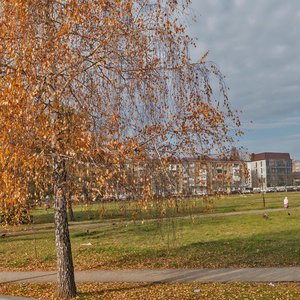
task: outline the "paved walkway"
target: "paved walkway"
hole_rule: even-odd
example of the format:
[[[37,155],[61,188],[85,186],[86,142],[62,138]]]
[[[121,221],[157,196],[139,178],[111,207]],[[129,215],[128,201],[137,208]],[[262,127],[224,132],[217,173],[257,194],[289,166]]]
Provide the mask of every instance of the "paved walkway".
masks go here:
[[[138,282],[148,283],[171,282],[201,282],[205,283],[210,282],[300,282],[300,267],[286,267],[284,268],[233,268],[211,269],[177,269],[155,270],[127,270],[105,271],[83,271],[75,272],[75,277],[77,282]],[[35,283],[56,282],[56,272],[0,272],[0,283]]]

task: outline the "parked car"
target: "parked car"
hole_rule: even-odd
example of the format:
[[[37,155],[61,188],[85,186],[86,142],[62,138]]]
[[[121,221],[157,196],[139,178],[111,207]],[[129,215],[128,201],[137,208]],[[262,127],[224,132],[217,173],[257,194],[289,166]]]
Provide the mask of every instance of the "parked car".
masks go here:
[[[286,191],[286,187],[284,186],[279,186],[277,187],[276,188],[277,192],[285,192]]]
[[[297,187],[293,186],[287,186],[286,189],[286,191],[296,191],[297,189]]]
[[[253,193],[253,190],[251,189],[244,189],[240,192],[243,194],[248,194]]]
[[[274,187],[267,187],[266,192],[269,193],[273,192],[277,192],[277,189]]]

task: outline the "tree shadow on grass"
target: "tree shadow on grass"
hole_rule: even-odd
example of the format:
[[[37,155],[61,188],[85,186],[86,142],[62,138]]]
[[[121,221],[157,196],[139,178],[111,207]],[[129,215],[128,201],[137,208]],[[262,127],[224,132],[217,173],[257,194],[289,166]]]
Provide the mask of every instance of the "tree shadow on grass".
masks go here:
[[[15,234],[13,235],[7,235],[6,237],[2,238],[1,242],[12,243],[17,242],[15,243],[24,242],[28,242],[32,241],[45,240],[45,236],[38,236],[38,234],[37,233],[35,237],[34,234],[25,234],[27,235],[21,234]],[[53,241],[54,239],[54,233],[53,235]],[[51,237],[52,239],[52,236]]]
[[[212,268],[235,267],[262,267],[293,266],[300,265],[300,255],[299,243],[300,239],[298,229],[254,235],[242,238],[225,238],[218,240],[191,243],[183,246],[175,246],[159,250],[148,248],[141,250],[136,247],[133,251],[124,249],[124,251],[119,257],[114,258],[107,262],[107,265],[114,266],[118,268],[136,268]]]

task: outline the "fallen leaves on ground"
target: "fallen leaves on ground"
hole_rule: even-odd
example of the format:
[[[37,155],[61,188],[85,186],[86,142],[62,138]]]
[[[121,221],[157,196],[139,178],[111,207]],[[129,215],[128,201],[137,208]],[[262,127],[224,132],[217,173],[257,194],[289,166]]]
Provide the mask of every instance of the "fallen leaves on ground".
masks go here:
[[[119,283],[90,283],[88,284],[78,284],[78,295],[75,299],[82,300],[94,300],[98,299],[111,300],[111,299],[120,300],[130,299],[135,300],[143,299],[160,300],[173,299],[171,300],[206,299],[222,300],[245,299],[253,300],[262,299],[292,300],[300,299],[300,284],[294,283],[269,284],[229,283],[224,284],[218,283],[207,284],[193,283],[151,284]],[[56,288],[54,284],[27,284],[7,285],[0,285],[0,294],[29,297],[44,300],[56,300],[55,292]]]

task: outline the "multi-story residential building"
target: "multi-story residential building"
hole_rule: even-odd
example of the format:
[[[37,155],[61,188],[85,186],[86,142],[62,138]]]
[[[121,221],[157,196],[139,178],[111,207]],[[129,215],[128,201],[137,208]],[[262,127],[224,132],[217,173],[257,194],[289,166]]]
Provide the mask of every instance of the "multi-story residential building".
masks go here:
[[[293,174],[295,172],[300,172],[300,160],[293,160],[292,163],[292,170]]]
[[[215,159],[211,161],[210,165],[211,173],[211,192],[231,192],[240,190],[246,184],[246,180],[245,167],[243,162],[241,161],[226,159]]]
[[[101,193],[103,198],[112,199],[140,199],[145,196],[149,197],[196,196],[217,193],[215,192],[228,193],[238,191],[242,191],[247,187],[258,188],[266,190],[268,187],[287,186],[295,185],[300,185],[300,172],[296,172],[292,173],[292,161],[288,153],[272,153],[268,152],[251,155],[251,161],[243,162],[240,158],[236,149],[227,157],[200,156],[192,158],[170,159],[149,159],[132,161],[124,163],[115,173],[112,168],[107,186],[101,188]]]
[[[295,186],[299,186],[300,184],[300,160],[293,160],[292,164],[293,180],[293,185]]]
[[[142,198],[147,188],[148,194],[151,189],[150,194],[156,197],[185,196],[193,196],[211,194],[217,192],[230,192],[240,190],[245,184],[245,167],[242,161],[225,158],[214,158],[206,156],[200,156],[202,157],[175,159],[165,161],[155,160],[147,160],[142,162],[134,161],[124,164],[124,176],[119,176],[112,178],[110,186],[105,193],[108,197],[120,199],[125,198],[137,199]]]
[[[256,188],[260,188],[265,190],[267,187],[284,186],[288,186],[293,184],[292,179],[292,161],[290,157],[289,153],[283,153],[263,152],[265,153],[253,154],[251,156],[251,161],[247,164],[251,178],[251,187]]]
[[[159,176],[153,176],[152,183],[153,181],[152,187],[154,194],[158,196],[177,195],[191,196],[194,195],[204,195],[217,192],[229,192],[241,190],[245,186],[246,180],[245,164],[241,161],[224,158],[223,159],[204,156],[203,157],[193,158],[187,158],[171,162],[167,171],[162,172]]]
[[[203,158],[197,158],[183,159],[181,162],[182,171],[180,180],[182,183],[181,193],[185,195],[200,195],[207,194],[209,178],[208,177],[209,161],[207,157]]]
[[[251,161],[246,161],[248,162],[245,162],[247,170],[247,173],[244,175],[246,176],[245,181],[245,186],[248,188],[252,188],[252,178],[251,165],[252,165]]]

